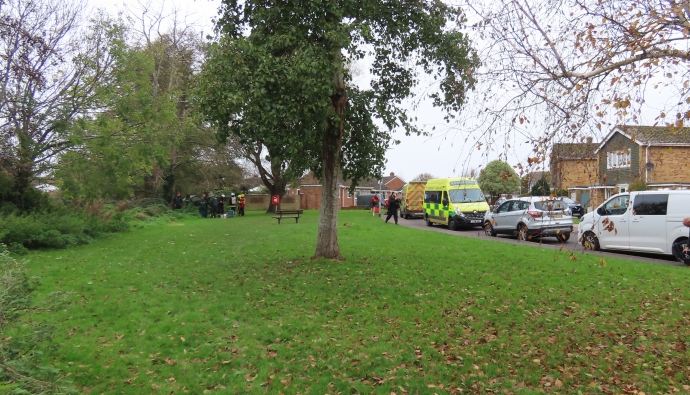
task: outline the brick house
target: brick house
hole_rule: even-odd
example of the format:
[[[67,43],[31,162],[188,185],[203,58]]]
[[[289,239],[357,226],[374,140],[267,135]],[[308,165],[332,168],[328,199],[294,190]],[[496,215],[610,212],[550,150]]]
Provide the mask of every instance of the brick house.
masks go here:
[[[687,189],[690,184],[690,128],[672,128],[664,126],[634,126],[620,125],[613,128],[598,146],[594,152],[597,161],[595,182],[587,186],[568,186],[569,192],[589,193],[590,199],[590,207],[594,208],[616,193],[628,191],[631,183],[637,180],[645,181],[649,190],[664,189]],[[585,169],[577,172],[587,172]]]
[[[592,142],[591,136],[586,143],[555,143],[550,154],[550,161],[551,185],[554,190],[567,190],[570,198],[579,202],[585,207],[589,205],[590,195],[589,186],[597,184],[599,171],[597,154],[595,153],[599,144]]]
[[[287,192],[290,195],[298,194],[301,195],[301,209],[320,209],[322,186],[317,178],[310,172],[300,179],[296,188],[289,188]],[[338,190],[339,208],[345,208],[357,206],[357,195],[378,192],[379,188],[379,180],[369,180],[361,182],[355,189],[354,193],[350,192],[351,183],[342,179],[338,184]],[[405,182],[396,176],[391,172],[389,176],[382,178],[382,190],[385,195],[391,192],[401,190]]]

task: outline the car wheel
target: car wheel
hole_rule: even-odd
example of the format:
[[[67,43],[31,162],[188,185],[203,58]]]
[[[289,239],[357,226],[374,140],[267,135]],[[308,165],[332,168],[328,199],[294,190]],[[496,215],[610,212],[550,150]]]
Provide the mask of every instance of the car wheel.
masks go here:
[[[519,224],[518,230],[517,239],[522,241],[526,241],[529,239],[528,234],[528,229],[526,225],[522,224],[520,226]]]
[[[425,219],[427,227],[428,226],[430,227],[434,224],[429,220],[428,215]]]
[[[582,241],[582,245],[587,249],[589,250],[596,251],[600,250],[600,247],[598,239],[596,235],[592,232],[586,232],[583,237]]]
[[[683,253],[683,249],[685,249],[688,245],[688,238],[683,237],[678,239],[673,243],[672,250],[674,257],[677,261],[682,263],[690,267],[690,252]]]
[[[457,222],[452,219],[450,219],[448,225],[448,229],[452,231],[456,231],[460,228],[459,227],[457,223]]]
[[[491,223],[487,221],[484,226],[485,234],[488,236],[496,237],[497,234],[494,229]]]
[[[566,242],[568,241],[570,237],[570,233],[559,233],[557,236],[558,240],[563,241],[561,242]]]

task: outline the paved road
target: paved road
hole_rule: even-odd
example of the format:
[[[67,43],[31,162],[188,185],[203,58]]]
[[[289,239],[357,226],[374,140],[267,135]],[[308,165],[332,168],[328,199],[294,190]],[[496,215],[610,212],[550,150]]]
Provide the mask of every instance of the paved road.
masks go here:
[[[559,241],[554,237],[549,237],[525,242],[519,241],[512,237],[501,235],[494,237],[486,236],[482,228],[474,228],[470,230],[451,231],[447,227],[435,224],[429,228],[422,218],[404,219],[400,218],[399,225],[421,230],[445,233],[462,237],[470,237],[490,240],[500,242],[515,244],[522,243],[542,248],[559,249],[563,243]],[[577,225],[575,225],[574,230],[569,240],[565,243],[564,249],[581,252],[605,257],[625,259],[673,266],[684,267],[684,265],[675,261],[672,257],[659,255],[617,252],[587,251],[577,240]],[[385,220],[385,214],[380,217]],[[389,222],[393,223],[393,217]]]

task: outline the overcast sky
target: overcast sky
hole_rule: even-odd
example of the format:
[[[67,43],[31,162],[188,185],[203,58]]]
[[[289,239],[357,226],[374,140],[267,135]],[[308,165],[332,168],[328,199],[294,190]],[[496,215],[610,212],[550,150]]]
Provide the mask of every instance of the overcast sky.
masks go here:
[[[411,117],[417,117],[419,127],[431,135],[427,136],[406,136],[400,132],[394,134],[394,138],[402,143],[391,146],[386,156],[387,160],[384,175],[394,173],[407,181],[422,173],[429,173],[437,177],[444,177],[468,175],[473,171],[477,171],[491,160],[498,159],[500,153],[485,146],[480,150],[476,149],[471,138],[466,142],[466,136],[455,131],[445,123],[442,113],[424,101],[418,103],[419,97],[412,100],[407,106]],[[89,0],[90,6],[106,9],[111,15],[123,10],[132,10],[141,9],[140,4],[150,4],[154,7],[161,4],[168,10],[176,8],[200,29],[207,33],[212,30],[212,18],[216,15],[220,0],[103,0]],[[510,152],[500,151],[512,166],[525,160],[531,149],[522,136],[508,136],[512,148]],[[361,67],[366,69],[366,64]],[[365,72],[362,78],[366,78]]]

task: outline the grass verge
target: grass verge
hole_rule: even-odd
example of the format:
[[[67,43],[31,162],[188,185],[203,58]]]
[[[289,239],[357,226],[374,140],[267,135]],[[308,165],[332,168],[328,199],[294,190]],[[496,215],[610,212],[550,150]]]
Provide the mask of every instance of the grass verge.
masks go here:
[[[38,296],[56,291],[71,292],[71,303],[62,310],[30,317],[54,325],[58,349],[48,356],[84,393],[322,393],[428,394],[435,393],[487,393],[526,394],[547,392],[569,394],[667,393],[690,390],[690,300],[689,270],[559,251],[466,238],[387,225],[363,211],[340,212],[339,239],[345,262],[312,261],[318,213],[307,211],[298,225],[285,220],[281,225],[264,213],[248,212],[246,217],[227,219],[190,219],[111,236],[96,243],[68,250],[43,251],[29,255],[31,273],[43,279]]]

